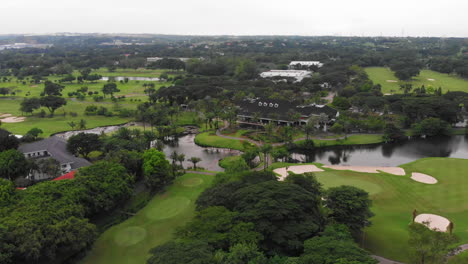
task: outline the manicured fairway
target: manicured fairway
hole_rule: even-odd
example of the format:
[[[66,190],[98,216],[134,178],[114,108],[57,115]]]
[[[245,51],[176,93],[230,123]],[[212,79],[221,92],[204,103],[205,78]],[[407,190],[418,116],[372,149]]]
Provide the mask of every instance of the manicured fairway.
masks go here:
[[[151,200],[147,205],[134,216],[122,223],[112,227],[103,233],[95,243],[93,247],[81,264],[145,264],[149,250],[170,240],[176,228],[182,226],[192,218],[195,210],[195,201],[199,194],[209,186],[214,176],[195,174],[186,174],[178,178],[172,186],[164,194],[158,195]]]
[[[413,84],[413,88],[417,88],[424,84],[425,88],[431,87],[435,88],[442,87],[443,92],[452,91],[461,91],[468,92],[468,80],[460,78],[460,77],[453,75],[444,74],[429,70],[421,70],[420,75],[415,77],[411,82]],[[370,79],[376,84],[380,84],[382,87],[382,91],[384,94],[389,93],[403,93],[400,89],[400,82],[388,82],[391,81],[398,81],[398,80],[393,73],[389,68],[381,67],[369,67],[365,69]]]
[[[347,171],[337,171],[324,168],[326,172],[315,172],[317,179],[323,184],[324,188],[328,188],[341,185],[351,185],[365,190],[370,193],[373,201],[372,211],[376,214],[371,220],[373,225],[365,230],[365,238],[359,243],[373,253],[391,259],[408,263],[409,256],[407,248],[408,232],[407,228],[412,219],[412,213],[415,208],[420,213],[436,214],[447,218],[453,222],[455,227],[454,232],[460,239],[459,245],[468,243],[468,160],[464,159],[440,158],[426,158],[400,166],[406,170],[406,176],[399,176],[383,173],[376,174]],[[437,184],[429,185],[410,180],[411,172],[421,172],[432,176],[439,180]],[[270,169],[284,167],[288,163],[274,163]]]

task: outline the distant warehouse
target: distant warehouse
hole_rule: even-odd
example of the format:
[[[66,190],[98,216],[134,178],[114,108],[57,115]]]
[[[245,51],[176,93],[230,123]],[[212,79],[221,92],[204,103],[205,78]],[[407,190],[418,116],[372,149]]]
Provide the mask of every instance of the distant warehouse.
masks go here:
[[[266,78],[282,77],[285,78],[295,78],[297,82],[298,81],[303,81],[301,80],[307,77],[310,77],[312,73],[311,71],[301,70],[271,70],[266,72],[262,72],[259,77]]]
[[[324,64],[319,61],[291,61],[289,65],[289,68],[292,69],[297,69],[310,68],[311,66],[315,66],[319,68],[323,66],[323,65]]]

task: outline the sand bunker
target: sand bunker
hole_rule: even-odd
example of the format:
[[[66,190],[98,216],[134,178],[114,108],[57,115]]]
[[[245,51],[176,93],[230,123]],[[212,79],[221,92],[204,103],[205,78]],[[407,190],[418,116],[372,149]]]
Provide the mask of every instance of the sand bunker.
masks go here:
[[[386,80],[386,82],[392,83],[396,83],[399,81],[393,80]]]
[[[0,119],[1,122],[6,123],[14,123],[23,122],[25,121],[25,117],[8,117]]]
[[[406,174],[404,170],[405,169],[403,169],[399,167],[386,167],[366,166],[349,166],[333,165],[329,165],[327,166],[323,166],[326,168],[330,168],[336,170],[349,170],[358,172],[371,173],[379,173],[379,170],[380,171],[395,175],[403,176]]]
[[[288,176],[288,172],[287,171],[290,171],[296,174],[302,174],[308,172],[321,172],[325,171],[321,169],[314,165],[300,165],[296,166],[291,166],[286,169],[286,167],[276,169],[273,171],[281,176],[277,179],[280,181],[284,181],[284,179]]]
[[[435,81],[435,79],[428,78],[427,80],[430,81]]]
[[[413,171],[411,178],[412,179],[415,181],[427,184],[435,184],[439,181],[433,177],[425,174],[414,172]]]
[[[6,114],[0,113],[0,121],[4,123],[16,123],[25,121],[25,117],[16,117],[11,115],[13,114]]]
[[[428,227],[431,229],[436,230],[442,232],[446,232],[450,223],[450,221],[444,217],[432,214],[421,214],[417,216],[416,215],[415,222],[419,223],[424,224],[424,222],[429,222]]]

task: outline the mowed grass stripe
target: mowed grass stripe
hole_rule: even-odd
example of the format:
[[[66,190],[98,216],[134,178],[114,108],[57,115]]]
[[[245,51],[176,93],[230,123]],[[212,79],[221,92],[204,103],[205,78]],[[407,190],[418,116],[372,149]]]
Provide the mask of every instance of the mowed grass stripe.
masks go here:
[[[116,264],[145,263],[149,255],[149,250],[168,241],[173,237],[173,233],[177,228],[182,226],[186,223],[193,217],[195,210],[195,202],[200,193],[210,185],[214,176],[197,174],[185,174],[177,179],[173,185],[164,193],[156,196],[141,210],[134,216],[122,223],[112,227],[103,233],[95,243],[93,247],[81,264],[106,264],[111,263]]]

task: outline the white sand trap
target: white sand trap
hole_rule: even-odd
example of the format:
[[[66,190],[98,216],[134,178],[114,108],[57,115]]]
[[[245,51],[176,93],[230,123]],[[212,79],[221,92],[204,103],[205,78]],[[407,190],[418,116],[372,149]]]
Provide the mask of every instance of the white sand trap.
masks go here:
[[[429,222],[428,227],[431,229],[436,230],[442,232],[446,232],[450,223],[450,222],[447,218],[440,216],[432,214],[421,214],[417,216],[416,215],[415,222],[419,223],[424,224],[424,222]]]
[[[12,117],[11,116],[13,115],[9,114],[1,114],[0,112],[0,118]]]
[[[277,180],[282,181],[289,175],[287,171],[290,171],[296,174],[302,174],[308,172],[321,172],[325,171],[321,169],[314,165],[300,165],[296,166],[290,166],[286,171],[286,167],[282,168],[275,169],[274,172],[280,175],[279,179]]]
[[[387,173],[396,175],[403,176],[406,174],[403,168],[397,167],[386,167],[366,166],[349,166],[333,165],[329,165],[327,166],[323,166],[326,168],[330,168],[336,170],[349,170],[358,172],[371,173],[379,173],[379,171],[382,171]]]
[[[428,78],[427,80],[430,81],[435,81],[435,79]]]
[[[386,80],[386,82],[392,83],[396,83],[399,81],[393,80]]]
[[[412,179],[415,181],[427,184],[435,184],[439,181],[433,177],[426,174],[421,173],[413,172],[411,178]]]
[[[1,122],[6,123],[14,123],[23,122],[25,121],[25,117],[16,117],[12,116],[14,117],[8,117],[0,119]]]

